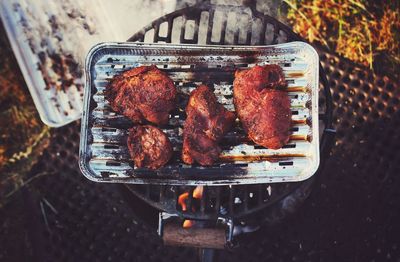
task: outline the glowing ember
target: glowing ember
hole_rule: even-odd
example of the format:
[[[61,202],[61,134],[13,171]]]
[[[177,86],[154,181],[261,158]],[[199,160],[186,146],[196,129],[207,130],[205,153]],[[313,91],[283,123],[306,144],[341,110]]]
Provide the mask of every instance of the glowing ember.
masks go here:
[[[182,227],[185,228],[191,228],[195,223],[195,221],[191,220],[184,220]]]

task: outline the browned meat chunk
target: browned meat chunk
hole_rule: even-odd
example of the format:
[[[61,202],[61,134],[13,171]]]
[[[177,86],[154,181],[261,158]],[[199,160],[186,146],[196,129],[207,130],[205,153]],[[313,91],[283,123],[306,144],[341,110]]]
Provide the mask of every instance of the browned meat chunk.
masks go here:
[[[115,76],[107,87],[106,92],[106,98],[110,103],[113,110],[124,115],[130,119],[135,123],[142,123],[146,120],[155,124],[165,124],[168,122],[169,112],[175,108],[177,91],[172,80],[165,73],[161,71],[155,66],[142,66],[123,72],[122,74]]]
[[[142,126],[136,126],[130,129],[127,143],[129,151],[131,156],[134,161],[135,166],[140,167],[146,167],[152,169],[157,169],[163,166],[168,162],[172,155],[172,147],[170,142],[167,136],[159,128],[149,125]]]
[[[281,68],[277,65],[266,65],[264,66],[256,66],[247,70],[238,71],[235,73],[234,88],[234,103],[239,118],[245,130],[253,141],[258,144],[271,149],[279,149],[289,141],[291,121],[291,117],[290,100],[288,96],[287,91],[283,90],[287,85]]]
[[[206,85],[201,85],[194,90],[191,94],[189,100],[186,110],[187,117],[184,125],[182,158],[185,163],[190,164],[196,162],[202,165],[212,165],[219,157],[221,149],[218,145],[218,142],[233,125],[235,118],[235,114],[225,109],[222,105],[218,103],[215,95]]]

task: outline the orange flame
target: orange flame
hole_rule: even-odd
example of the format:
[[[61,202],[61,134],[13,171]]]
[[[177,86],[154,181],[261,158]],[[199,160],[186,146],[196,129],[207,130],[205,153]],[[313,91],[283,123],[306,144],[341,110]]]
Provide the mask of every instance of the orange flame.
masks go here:
[[[178,203],[181,207],[182,211],[187,211],[187,206],[186,201],[189,197],[189,192],[186,192],[179,195],[178,199]],[[194,199],[202,199],[204,187],[202,186],[197,186],[194,190],[192,195]],[[195,223],[195,221],[191,220],[184,220],[183,223],[183,228],[188,228],[192,227]]]
[[[195,223],[195,221],[191,220],[184,220],[183,225],[182,224],[183,228],[191,228]]]
[[[204,187],[202,186],[197,186],[193,192],[193,198],[197,199],[201,199],[203,195],[203,193]]]
[[[189,195],[189,194],[190,193],[186,192],[182,194],[178,197],[178,203],[181,207],[183,212],[184,211],[187,211],[186,199],[188,199]]]

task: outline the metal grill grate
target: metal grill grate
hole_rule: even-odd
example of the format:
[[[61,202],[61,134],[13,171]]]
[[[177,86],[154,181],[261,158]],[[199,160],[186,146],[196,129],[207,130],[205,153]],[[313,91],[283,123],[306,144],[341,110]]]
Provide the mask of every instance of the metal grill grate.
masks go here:
[[[284,43],[289,41],[300,40],[290,29],[273,18],[260,13],[252,7],[243,7],[224,5],[213,5],[206,1],[193,7],[186,8],[167,15],[153,22],[131,37],[128,41],[177,43],[194,44],[223,45],[264,45]]]
[[[165,16],[153,22],[131,37],[128,41],[149,42],[155,42],[203,44],[264,45],[296,41],[303,41],[290,28],[273,18],[258,12],[253,3],[248,7],[242,7],[210,4],[206,1],[192,7],[188,7]],[[281,201],[295,194],[296,189],[300,189],[307,197],[312,184],[310,180],[305,182],[277,184],[262,184],[250,186],[213,187],[208,189],[208,194],[219,196],[214,204],[212,200],[207,202],[204,211],[198,210],[194,213],[182,212],[176,204],[177,193],[195,189],[188,187],[174,187],[129,185],[128,188],[139,197],[160,210],[171,213],[177,213],[182,216],[196,218],[200,217],[204,219],[217,217],[228,205],[231,217],[244,217],[260,210],[271,210],[271,206],[280,207],[279,213],[284,214],[288,213],[287,206],[283,206]],[[320,65],[320,83],[319,102],[321,167],[332,145],[332,135],[328,132],[332,127],[332,105],[329,87],[324,72]],[[305,197],[291,198],[295,206],[299,205]],[[277,220],[264,212],[264,220],[271,222]],[[243,198],[242,192],[246,192],[244,198],[248,200],[244,202],[234,200]],[[252,194],[251,203],[255,205],[249,205],[248,198]],[[148,198],[149,192],[153,192],[152,197]]]

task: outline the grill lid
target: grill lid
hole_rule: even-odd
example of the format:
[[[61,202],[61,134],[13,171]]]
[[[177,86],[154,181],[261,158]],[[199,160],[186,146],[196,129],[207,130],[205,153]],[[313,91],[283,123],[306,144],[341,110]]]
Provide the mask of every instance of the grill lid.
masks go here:
[[[94,181],[101,182],[141,183],[188,185],[216,185],[262,183],[301,181],[313,175],[319,164],[318,105],[318,56],[311,46],[302,42],[293,42],[286,44],[260,47],[173,45],[127,43],[122,44],[108,43],[98,45],[89,52],[86,64],[87,81],[85,90],[84,113],[82,124],[80,151],[80,167],[85,176]],[[278,64],[282,67],[288,82],[288,90],[291,103],[293,128],[289,144],[278,150],[271,150],[256,145],[250,141],[238,123],[225,137],[221,143],[223,149],[220,162],[210,167],[183,164],[180,159],[182,127],[185,115],[184,110],[189,94],[198,84],[203,83],[213,87],[219,101],[229,110],[234,110],[232,95],[233,74],[236,69],[251,67],[257,64]],[[162,130],[170,137],[176,156],[164,167],[156,171],[135,167],[129,156],[126,144],[127,129],[133,124],[126,118],[111,111],[108,101],[104,97],[104,90],[109,80],[116,74],[133,67],[154,64],[168,73],[175,83],[179,94],[178,109],[171,114],[169,125]]]

